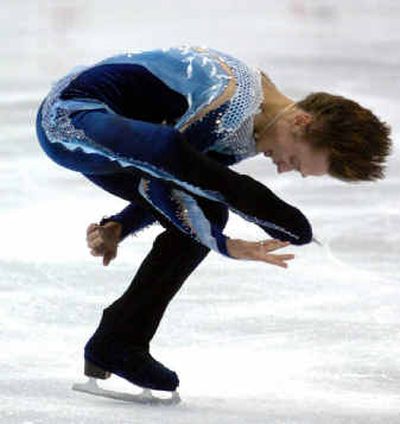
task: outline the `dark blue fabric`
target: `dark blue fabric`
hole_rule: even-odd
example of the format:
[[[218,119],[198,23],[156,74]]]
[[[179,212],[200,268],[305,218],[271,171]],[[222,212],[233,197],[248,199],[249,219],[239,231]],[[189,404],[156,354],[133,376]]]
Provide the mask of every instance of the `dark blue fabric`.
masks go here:
[[[131,160],[133,165],[124,170],[137,176],[138,172],[157,177],[175,183],[180,187],[186,188],[187,184],[209,195],[214,195],[214,200],[224,204],[247,219],[255,222],[273,237],[289,241],[294,244],[302,244],[310,242],[312,235],[310,224],[300,211],[280,199],[269,189],[250,177],[235,172],[200,153],[189,144],[178,131],[171,127],[129,119],[101,110],[76,112],[71,119],[75,127],[82,130],[101,148],[108,149],[110,154],[104,172],[99,167],[96,155],[86,154],[85,161],[74,162],[78,152],[66,150],[54,159],[64,166],[72,162],[74,170],[78,170],[81,164],[87,174],[93,173],[90,167],[91,163],[99,173],[109,173],[115,164],[113,159],[119,156]],[[146,169],[139,170],[136,164],[142,164]],[[119,167],[119,172],[125,168]]]
[[[239,174],[209,158],[192,147],[176,129],[169,127],[125,118],[100,110],[79,112],[71,119],[77,128],[83,129],[86,135],[118,156],[132,159],[132,172],[137,172],[137,164],[146,164],[147,169],[141,172],[175,184],[194,192],[198,190],[214,200],[222,203],[261,226],[266,232],[276,238],[289,241],[294,244],[308,243],[312,236],[311,227],[304,215],[297,209],[286,203],[265,186],[248,176]]]
[[[159,209],[162,215],[168,217],[171,222],[173,222],[176,227],[200,242],[202,235],[206,238],[211,236],[215,241],[218,248],[218,252],[226,256],[230,257],[226,244],[226,238],[223,233],[228,217],[228,211],[225,205],[220,203],[211,201],[202,197],[194,196],[188,193],[197,205],[195,215],[203,214],[205,218],[210,224],[210,232],[206,234],[197,234],[194,219],[187,220],[182,215],[182,208],[189,207],[183,203],[177,209],[177,203],[176,199],[171,192],[172,185],[153,179],[148,182],[148,187],[146,191],[146,197],[152,199],[154,206]],[[197,219],[201,219],[204,224],[204,220],[197,215]],[[209,243],[202,243],[209,247]]]
[[[122,116],[148,122],[174,124],[176,120],[184,114],[188,107],[186,98],[181,94],[171,89],[144,67],[139,65],[131,64],[111,64],[107,65],[97,65],[83,72],[64,89],[61,95],[61,99],[94,99],[99,100],[109,106],[113,111]]]
[[[192,139],[198,138],[194,146],[178,131],[169,125],[159,125],[163,121],[176,119],[187,109],[183,96],[171,90],[143,67],[136,65],[100,65],[89,69],[73,80],[63,93],[64,98],[93,98],[104,102],[118,114],[103,109],[75,112],[71,118],[72,125],[83,132],[94,144],[99,154],[68,149],[60,143],[49,143],[39,123],[38,134],[42,146],[52,159],[61,165],[89,176],[119,173],[127,173],[126,182],[118,188],[117,196],[131,200],[133,192],[137,190],[138,176],[142,175],[175,184],[181,189],[187,189],[193,194],[207,197],[223,204],[250,221],[260,225],[270,236],[298,244],[308,243],[312,236],[311,226],[300,211],[280,199],[266,187],[249,177],[235,172],[206,156],[203,151],[207,149],[209,132],[199,124],[195,125],[197,131],[190,133]],[[117,158],[125,159],[130,163],[129,167],[121,166]],[[106,189],[104,179],[99,185]],[[109,186],[108,191],[116,190]],[[227,156],[227,163],[232,159]]]
[[[311,227],[301,212],[282,201],[263,185],[248,177],[238,174],[223,165],[234,164],[235,158],[211,152],[213,159],[203,154],[211,144],[208,119],[197,122],[185,137],[171,127],[186,110],[187,103],[184,97],[170,89],[144,68],[137,65],[100,65],[85,71],[75,79],[63,93],[63,99],[96,99],[106,104],[115,114],[105,110],[86,112],[81,110],[72,117],[73,124],[80,129],[102,149],[110,149],[111,155],[86,153],[81,150],[69,150],[61,143],[49,143],[41,125],[41,114],[38,115],[38,137],[43,148],[52,159],[61,165],[82,173],[102,188],[131,202],[115,219],[123,223],[123,234],[142,228],[154,219],[164,220],[138,196],[138,182],[145,172],[132,165],[126,169],[114,159],[119,155],[135,161],[145,162],[156,170],[170,173],[176,180],[176,186],[182,191],[181,182],[187,182],[204,190],[214,191],[224,202],[212,201],[203,197],[196,198],[199,207],[209,221],[220,252],[226,254],[226,246],[221,234],[227,220],[227,205],[251,218],[268,220],[293,232],[298,236],[291,241],[299,244],[309,242],[311,235]],[[109,352],[111,347],[116,346],[114,340],[120,341],[120,346],[141,346],[146,349],[169,302],[185,280],[204,258],[209,249],[167,223],[168,230],[157,237],[150,253],[142,264],[126,293],[107,309],[96,335],[102,338],[99,348],[89,357],[95,361],[102,353],[102,348]],[[161,184],[174,184],[161,178],[155,179],[146,174],[146,178]],[[112,370],[116,367],[122,376],[129,379],[125,368],[114,364]],[[268,232],[280,238],[285,238],[281,232],[262,227]]]
[[[67,99],[95,99],[103,102],[119,115],[154,123],[165,122],[172,125],[186,110],[188,105],[185,97],[167,86],[144,67],[139,65],[127,64],[111,64],[92,67],[75,78],[63,92],[60,98]],[[103,168],[105,158],[95,157],[88,158],[86,154],[82,153],[82,160],[79,160],[80,153],[76,155],[78,160],[80,169],[88,179],[104,189],[120,197],[131,201],[135,198],[138,180],[133,185],[128,174],[123,176],[119,173],[115,175],[99,175],[99,168]],[[224,111],[224,105],[217,110],[211,113],[204,119],[191,126],[185,134],[185,138],[194,146],[201,151],[206,150],[214,142],[207,127],[213,124],[216,116]],[[138,212],[139,206],[135,203],[129,205],[119,213],[107,217],[103,222],[110,220],[118,222],[122,225],[122,239],[131,232],[135,232],[148,225],[151,218],[145,219],[144,214]],[[236,162],[234,157],[209,151],[208,155],[224,165],[230,165]],[[70,161],[65,158],[65,163],[71,170],[74,166],[75,160]],[[82,166],[82,162],[89,160],[92,164],[85,170]],[[57,153],[50,156],[55,160],[63,147],[56,147]],[[141,224],[137,219],[138,215],[144,220]],[[99,167],[92,168],[95,162],[99,163]],[[221,249],[226,243],[219,242]]]

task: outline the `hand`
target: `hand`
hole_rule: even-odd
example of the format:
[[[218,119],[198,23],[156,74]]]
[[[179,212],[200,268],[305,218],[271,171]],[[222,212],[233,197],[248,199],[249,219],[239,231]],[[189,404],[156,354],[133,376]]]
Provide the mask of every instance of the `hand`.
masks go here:
[[[117,256],[117,251],[121,233],[122,225],[114,221],[110,221],[101,226],[93,223],[88,226],[86,240],[87,240],[87,244],[93,256],[103,256],[103,265],[106,266]]]
[[[269,263],[284,268],[288,267],[287,261],[294,259],[294,254],[284,254],[278,255],[268,253],[287,246],[291,243],[287,242],[283,242],[275,239],[258,242],[253,242],[237,239],[227,239],[227,245],[228,253],[233,257],[237,259],[243,259],[260,261]]]

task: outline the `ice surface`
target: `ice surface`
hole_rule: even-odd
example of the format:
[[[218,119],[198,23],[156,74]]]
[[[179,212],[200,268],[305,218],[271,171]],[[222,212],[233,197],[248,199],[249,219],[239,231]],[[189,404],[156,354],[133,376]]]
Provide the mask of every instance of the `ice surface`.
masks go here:
[[[399,278],[400,208],[399,125],[400,5],[397,1],[265,0],[238,2],[225,0],[194,2],[179,0],[142,2],[123,0],[3,1],[1,18],[0,117],[0,211],[1,215],[0,280],[0,422],[8,423],[241,423],[400,423],[400,297]],[[123,292],[159,230],[156,226],[122,244],[118,259],[106,269],[85,250],[85,225],[121,208],[125,203],[104,193],[78,175],[58,167],[46,158],[36,143],[33,125],[36,108],[52,82],[76,65],[94,61],[118,52],[181,44],[208,45],[231,53],[263,68],[286,93],[297,99],[310,91],[325,90],[353,97],[392,124],[395,149],[388,167],[388,179],[376,184],[346,185],[327,178],[301,178],[295,175],[278,176],[269,161],[257,157],[237,167],[264,182],[287,200],[296,204],[308,215],[325,247],[290,248],[298,256],[287,271],[256,263],[232,261],[212,254],[191,278],[171,306],[154,341],[153,356],[180,373],[183,402],[175,407],[151,407],[83,396],[70,390],[71,384],[82,376],[82,346],[95,327],[102,309]],[[226,233],[254,240],[262,236],[258,229],[233,216]],[[129,385],[112,377],[109,389],[132,390]]]

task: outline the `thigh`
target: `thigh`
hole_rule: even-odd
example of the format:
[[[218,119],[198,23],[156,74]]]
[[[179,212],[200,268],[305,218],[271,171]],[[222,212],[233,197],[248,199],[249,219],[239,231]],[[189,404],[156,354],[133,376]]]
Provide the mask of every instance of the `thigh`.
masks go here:
[[[79,146],[74,139],[76,131],[71,130],[70,141],[65,134],[59,136],[59,138],[50,141],[44,129],[42,111],[43,104],[39,109],[36,121],[36,131],[40,146],[50,159],[59,165],[74,171],[80,172],[86,174],[111,174],[120,172],[124,169],[115,161],[110,160],[107,156],[93,151],[89,153]]]
[[[83,174],[86,178],[99,187],[108,192],[118,197],[126,200],[130,202],[138,202],[140,196],[137,189],[141,178],[141,175],[132,171],[133,172],[120,172],[109,174]]]
[[[73,114],[71,118],[71,122],[74,128],[83,134],[83,147],[101,154],[127,168],[143,169],[151,173],[151,169],[167,162],[167,157],[173,158],[175,152],[174,148],[176,144],[175,139],[178,133],[173,127],[129,118],[113,113],[105,109],[100,110],[80,111]]]

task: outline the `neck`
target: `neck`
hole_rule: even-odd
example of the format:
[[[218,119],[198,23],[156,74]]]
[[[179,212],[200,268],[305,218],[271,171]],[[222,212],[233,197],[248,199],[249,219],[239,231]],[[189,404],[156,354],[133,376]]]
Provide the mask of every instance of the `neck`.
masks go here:
[[[254,123],[254,136],[256,140],[256,144],[263,138],[267,136],[270,137],[273,129],[277,122],[283,117],[290,113],[296,105],[296,104],[293,100],[282,94],[270,80],[262,74],[263,76],[262,81],[264,100],[261,106],[261,112],[255,116]]]
[[[255,129],[257,135],[259,139],[263,137],[274,125],[280,119],[285,115],[289,113],[296,105],[295,101],[288,104],[287,104],[279,109],[278,110],[271,118],[265,120],[264,124],[259,124],[259,127]]]
[[[271,143],[274,136],[275,130],[277,125],[280,120],[285,118],[296,106],[296,102],[290,101],[292,102],[282,104],[278,107],[273,108],[274,113],[270,113],[266,114],[261,112],[257,122],[255,119],[254,128],[254,136],[256,144],[257,151],[261,151],[262,140],[266,140],[268,138]]]

